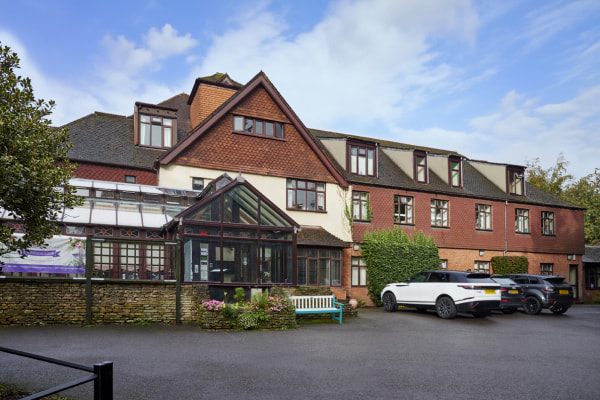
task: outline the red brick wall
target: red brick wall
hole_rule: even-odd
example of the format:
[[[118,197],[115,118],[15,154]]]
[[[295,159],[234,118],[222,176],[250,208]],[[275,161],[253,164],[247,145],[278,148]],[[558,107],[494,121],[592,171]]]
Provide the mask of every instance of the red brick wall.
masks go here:
[[[370,192],[370,205],[373,211],[370,223],[355,223],[353,229],[353,241],[361,242],[366,231],[392,228],[394,224],[393,219],[394,194],[414,196],[414,226],[400,226],[409,234],[419,231],[433,237],[439,248],[488,250],[501,251],[505,250],[505,203],[501,201],[491,201],[427,193],[354,185],[353,190]],[[506,243],[510,252],[535,252],[559,254],[584,254],[583,211],[509,203],[506,209]],[[449,200],[449,228],[431,227],[430,199]],[[475,226],[475,207],[477,203],[492,205],[492,231],[476,231]],[[515,208],[525,208],[529,210],[530,234],[517,234],[514,230]],[[541,211],[550,211],[555,213],[555,236],[545,237],[541,233]]]
[[[260,86],[238,105],[233,112],[223,118],[209,131],[205,133],[199,141],[190,146],[175,160],[175,164],[224,170],[239,171],[270,176],[290,177],[327,182],[335,182],[333,177],[311,149],[308,144],[265,90]],[[256,117],[285,123],[285,140],[270,139],[237,133],[233,133],[233,114]]]
[[[79,168],[74,172],[74,177],[78,178],[99,180],[125,183],[125,175],[129,175],[136,176],[136,184],[153,185],[157,185],[157,174],[153,171],[113,166],[109,166],[98,164],[78,162]]]

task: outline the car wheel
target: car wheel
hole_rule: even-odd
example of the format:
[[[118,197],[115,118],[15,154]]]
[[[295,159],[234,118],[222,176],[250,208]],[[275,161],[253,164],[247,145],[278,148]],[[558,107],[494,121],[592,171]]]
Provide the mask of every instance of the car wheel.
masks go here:
[[[568,309],[568,307],[557,307],[550,310],[555,314],[561,314],[565,313]]]
[[[542,308],[541,302],[534,296],[530,296],[525,299],[524,308],[525,312],[528,314],[533,315],[538,314],[541,312]]]
[[[436,310],[439,317],[445,319],[451,319],[456,317],[457,312],[456,307],[452,299],[446,296],[441,296],[436,302]]]
[[[511,314],[515,313],[516,309],[502,309],[502,312],[505,314]]]
[[[386,292],[383,296],[383,307],[384,311],[391,312],[393,312],[397,310],[397,305],[395,295],[391,292]]]

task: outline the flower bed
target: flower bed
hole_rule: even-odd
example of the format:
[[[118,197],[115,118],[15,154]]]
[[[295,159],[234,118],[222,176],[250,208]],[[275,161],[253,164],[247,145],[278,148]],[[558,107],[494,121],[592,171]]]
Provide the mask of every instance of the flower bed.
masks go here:
[[[284,329],[291,328],[296,326],[296,317],[294,308],[289,299],[283,296],[269,296],[266,294],[257,296],[250,302],[230,304],[216,300],[204,301],[198,311],[198,323],[204,329],[228,329],[237,330],[260,329]]]

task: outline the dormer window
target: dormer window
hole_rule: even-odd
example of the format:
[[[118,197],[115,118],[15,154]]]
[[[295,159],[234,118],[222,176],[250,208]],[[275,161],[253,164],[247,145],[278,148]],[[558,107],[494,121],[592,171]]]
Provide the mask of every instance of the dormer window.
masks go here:
[[[359,143],[349,142],[348,145],[347,169],[350,173],[363,176],[376,176],[376,172],[377,154],[375,145],[364,143]]]
[[[414,151],[414,180],[419,183],[428,183],[428,175],[427,154],[422,151]]]
[[[448,162],[449,168],[449,180],[450,186],[455,187],[462,187],[462,163],[460,157],[450,157]]]
[[[160,105],[155,105],[136,102],[134,112],[134,136],[136,145],[146,147],[161,149],[167,149],[173,147],[177,141],[177,109]]]
[[[164,148],[170,148],[172,145],[172,131],[173,120],[169,118],[159,117],[161,116],[140,115],[140,145],[144,146]]]
[[[521,196],[525,194],[524,185],[524,168],[520,167],[507,167],[507,190],[509,194],[514,195],[519,195]]]

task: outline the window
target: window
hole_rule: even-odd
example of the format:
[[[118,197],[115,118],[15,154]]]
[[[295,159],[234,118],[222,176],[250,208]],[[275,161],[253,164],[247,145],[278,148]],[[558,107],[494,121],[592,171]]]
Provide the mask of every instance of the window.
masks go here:
[[[353,208],[352,206],[353,214],[353,219],[359,221],[370,221],[369,198],[369,192],[364,192],[354,191],[352,195],[353,195]]]
[[[540,275],[553,275],[553,264],[551,263],[541,263],[540,266]]]
[[[525,209],[515,209],[515,232],[520,233],[529,233],[529,210]]]
[[[297,251],[297,263],[298,285],[325,286],[341,286],[341,250],[337,249],[317,248],[303,248],[299,247]]]
[[[450,186],[455,187],[461,187],[462,185],[461,159],[456,157],[449,157],[449,174]]]
[[[129,175],[125,175],[125,180],[124,178],[125,183],[130,183],[135,184],[136,182],[136,176]]]
[[[402,224],[413,224],[413,197],[396,195],[394,197],[394,222]]]
[[[524,195],[524,169],[515,167],[507,167],[507,179],[508,193],[514,195]]]
[[[163,148],[170,148],[172,145],[172,130],[173,120],[169,118],[165,118],[158,116],[140,115],[140,145],[145,146]]]
[[[118,279],[149,280],[157,280],[174,279],[175,254],[174,249],[170,249],[162,243],[152,244],[142,244],[134,242],[120,242],[107,241],[103,242],[93,242],[93,261],[94,265],[93,276],[98,277]]]
[[[439,227],[448,227],[449,225],[448,213],[449,207],[449,201],[443,200],[431,199],[431,225]]]
[[[366,286],[367,282],[366,281],[366,265],[362,257],[352,257],[351,273],[352,279],[351,286]]]
[[[192,190],[196,190],[200,191],[204,189],[204,179],[202,178],[192,177]]]
[[[325,183],[291,179],[287,179],[287,208],[292,209],[312,211],[325,211]]]
[[[585,289],[598,289],[598,285],[600,284],[600,266],[596,266],[586,265],[585,268]]]
[[[353,174],[365,176],[376,176],[376,147],[371,145],[364,144],[348,143],[348,151],[349,157],[347,161],[347,170]]]
[[[548,212],[542,211],[541,215],[542,231],[542,235],[546,235],[549,236],[554,235],[554,213],[552,212]]]
[[[476,229],[481,230],[491,230],[491,206],[482,204],[476,204],[476,216],[475,214],[476,222]]]
[[[490,262],[488,261],[475,261],[474,264],[474,272],[485,273],[490,273]]]
[[[419,151],[414,151],[414,181],[421,183],[428,183],[428,174],[427,157],[427,153]]]
[[[284,138],[284,126],[282,123],[269,121],[241,116],[234,116],[234,125],[233,130],[237,132],[242,132],[266,137],[282,139]]]

